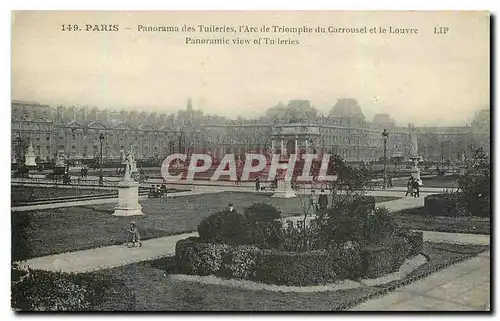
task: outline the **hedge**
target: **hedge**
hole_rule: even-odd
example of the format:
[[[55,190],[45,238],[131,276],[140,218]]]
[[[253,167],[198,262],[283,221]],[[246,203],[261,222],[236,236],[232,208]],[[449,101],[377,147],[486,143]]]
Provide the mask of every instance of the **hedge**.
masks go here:
[[[198,232],[202,240],[207,243],[221,243],[233,245],[255,245],[261,248],[279,248],[279,237],[281,212],[270,205],[261,203],[257,203],[245,209],[245,213],[240,213],[236,211],[229,211],[227,210],[211,214],[210,216],[202,220],[198,227]]]
[[[411,248],[409,241],[404,237],[395,237],[382,243],[362,249],[354,243],[342,244],[330,249],[305,252],[289,252],[272,249],[260,249],[255,246],[248,245],[238,246],[204,243],[198,238],[190,238],[179,241],[176,245],[176,273],[195,275],[215,275],[220,277],[244,279],[271,284],[294,286],[319,285],[347,279],[372,278],[391,273],[399,269],[409,255]]]
[[[114,299],[112,292],[116,291],[114,283],[110,280],[96,274],[77,274],[36,270],[31,269],[20,274],[20,270],[15,267],[12,269],[13,275],[22,275],[22,278],[13,280],[11,288],[11,304],[13,309],[20,311],[92,311],[101,310],[102,305],[109,301],[106,299]],[[122,306],[118,306],[113,302],[113,308],[117,308],[121,310],[132,310],[135,300],[131,294],[125,292],[123,285],[119,291],[120,296],[127,296],[128,300],[112,300],[118,302],[123,302]]]
[[[405,237],[394,237],[393,239],[366,247],[362,250],[363,262],[363,276],[369,278],[376,278],[397,271],[409,255],[411,247],[408,241]]]
[[[187,239],[181,240],[176,243],[176,269],[179,273],[195,275],[203,275],[218,274],[222,267],[223,262],[223,258],[229,251],[229,246],[224,244],[201,243],[199,238],[193,237]]]
[[[408,255],[407,258],[413,257],[421,253],[422,252],[423,244],[423,232],[421,231],[412,231],[406,235],[406,237],[408,241],[410,247]]]
[[[455,195],[451,194],[434,194],[425,197],[424,201],[424,205],[426,213],[426,215],[431,216],[458,216],[457,207],[457,201]]]
[[[425,197],[424,204],[426,215],[433,216],[470,216],[489,217],[491,213],[490,195],[473,195],[469,193],[461,192],[451,194],[434,194]]]
[[[354,249],[346,249],[344,250],[321,250],[306,252],[288,252],[272,250],[264,250],[259,252],[254,280],[265,283],[271,284],[295,286],[316,285],[334,282],[358,276],[356,272],[360,270],[362,262],[360,252]]]

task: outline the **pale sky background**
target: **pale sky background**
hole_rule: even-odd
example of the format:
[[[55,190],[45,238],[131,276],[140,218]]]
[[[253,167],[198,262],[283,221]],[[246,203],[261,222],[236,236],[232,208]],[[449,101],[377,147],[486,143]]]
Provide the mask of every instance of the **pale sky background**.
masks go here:
[[[230,117],[263,115],[268,107],[294,99],[308,99],[320,111],[327,113],[339,97],[356,98],[369,122],[375,113],[388,113],[400,124],[411,122],[421,125],[461,125],[471,120],[476,110],[489,107],[490,95],[489,13],[483,12],[292,12],[18,12],[13,16],[12,35],[12,99],[35,101],[52,104],[70,104],[171,112],[185,107],[188,97],[192,98],[195,109]],[[138,24],[149,26],[215,25],[238,26],[282,25],[288,27],[315,26],[418,28],[418,35],[374,34],[309,34],[305,35],[220,33],[191,33],[137,32]],[[186,36],[197,38],[252,38],[267,37],[300,40],[300,45],[188,45],[183,42]],[[87,24],[120,24],[120,32],[61,32],[61,24],[79,24],[82,29]],[[433,29],[441,26],[450,28],[448,35],[435,35]]]

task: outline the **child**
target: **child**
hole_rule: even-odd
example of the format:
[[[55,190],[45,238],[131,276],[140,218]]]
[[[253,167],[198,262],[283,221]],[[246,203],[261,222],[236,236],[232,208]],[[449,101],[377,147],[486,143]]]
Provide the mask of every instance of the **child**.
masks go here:
[[[127,231],[131,234],[132,238],[132,243],[134,247],[135,245],[135,243],[138,242],[140,248],[142,245],[142,244],[140,240],[140,235],[135,221],[132,221],[130,224],[130,229]]]

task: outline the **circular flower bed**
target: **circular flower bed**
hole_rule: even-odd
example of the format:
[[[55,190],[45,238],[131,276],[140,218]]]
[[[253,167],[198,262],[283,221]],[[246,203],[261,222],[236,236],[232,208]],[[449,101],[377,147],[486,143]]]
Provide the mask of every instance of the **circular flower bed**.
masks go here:
[[[254,204],[241,213],[234,211],[225,211],[213,214],[202,221],[198,227],[200,238],[189,238],[178,242],[176,246],[176,272],[181,274],[207,276],[212,275],[224,278],[242,279],[269,284],[289,286],[304,286],[328,284],[347,279],[377,278],[397,271],[407,259],[420,253],[423,243],[423,234],[400,229],[385,209],[375,209],[374,202],[366,203],[357,201],[348,206],[346,204],[323,213],[309,226],[303,224],[282,226],[281,213],[270,205],[262,204]]]
[[[231,246],[220,244],[204,243],[198,238],[190,238],[179,241],[176,246],[176,273],[192,275],[213,275],[225,278],[232,278],[248,280],[270,284],[297,286],[317,285],[330,283],[347,279],[376,278],[397,271],[407,258],[418,255],[422,245],[422,233],[412,236],[413,243],[407,237],[396,237],[393,241],[378,245],[363,248],[357,247],[345,247],[341,246],[327,250],[318,250],[303,252],[282,251],[273,249],[260,249],[254,246]]]

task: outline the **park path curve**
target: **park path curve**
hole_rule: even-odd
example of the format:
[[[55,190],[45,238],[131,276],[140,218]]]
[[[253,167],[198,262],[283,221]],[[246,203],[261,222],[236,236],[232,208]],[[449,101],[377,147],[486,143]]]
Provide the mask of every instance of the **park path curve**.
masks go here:
[[[129,248],[124,245],[118,245],[94,248],[92,249],[58,254],[42,257],[30,259],[22,263],[23,266],[28,266],[33,269],[37,269],[51,271],[76,272],[86,272],[110,268],[153,259],[165,256],[174,255],[176,244],[179,240],[198,235],[197,233],[184,233],[175,235],[152,239],[143,241],[142,247],[137,247]]]
[[[351,311],[488,311],[490,306],[490,250],[469,259],[446,268],[408,285],[400,288],[382,297],[367,301],[351,309]]]
[[[172,255],[175,255],[175,246],[178,241],[184,238],[198,236],[197,232],[193,232],[152,239],[143,241],[143,246],[139,248],[128,248],[124,245],[118,245],[96,248],[85,250],[58,254],[30,259],[21,264],[36,269],[52,271],[75,272],[84,272],[110,268]],[[487,235],[478,235],[451,233],[446,233],[423,231],[424,241],[435,241],[440,239],[450,243],[465,243],[488,245],[491,238]]]

